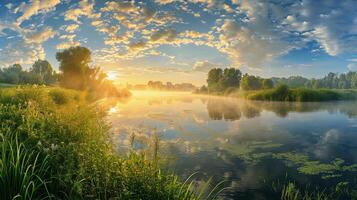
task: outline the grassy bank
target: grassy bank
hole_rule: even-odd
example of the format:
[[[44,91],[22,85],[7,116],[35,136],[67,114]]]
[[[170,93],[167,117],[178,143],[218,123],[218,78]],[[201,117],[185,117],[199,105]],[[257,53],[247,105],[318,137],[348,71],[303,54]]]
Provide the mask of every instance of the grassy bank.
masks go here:
[[[309,102],[326,101],[349,100],[353,100],[357,99],[357,91],[353,90],[343,90],[321,89],[313,89],[301,88],[291,89],[284,85],[283,85],[276,88],[267,90],[255,91],[248,92],[245,97],[250,100],[274,101],[288,101]]]
[[[93,105],[88,103],[84,95],[76,91],[58,88],[38,87],[25,87],[23,88],[14,88],[0,89],[0,199],[200,199],[199,194],[192,192],[192,185],[183,184],[176,176],[162,172],[154,160],[147,159],[146,155],[134,152],[125,157],[116,155],[108,139],[109,126],[104,119],[105,113]]]
[[[347,100],[357,100],[357,90],[348,89],[320,89],[298,88],[290,88],[285,85],[282,85],[272,89],[256,90],[245,90],[234,88],[229,88],[224,91],[216,91],[208,93],[196,92],[198,94],[206,94],[222,96],[227,96],[241,98],[250,100],[271,101],[308,102],[332,101]]]
[[[17,86],[13,84],[1,83],[0,84],[0,88],[7,88],[11,87],[15,87]]]

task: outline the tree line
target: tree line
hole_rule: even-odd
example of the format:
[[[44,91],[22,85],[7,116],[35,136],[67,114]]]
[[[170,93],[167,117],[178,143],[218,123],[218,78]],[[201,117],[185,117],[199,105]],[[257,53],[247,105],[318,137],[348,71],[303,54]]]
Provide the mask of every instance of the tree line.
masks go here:
[[[294,76],[287,78],[272,78],[276,84],[285,84],[289,86],[290,87],[303,87],[317,89],[323,88],[332,89],[357,89],[357,72],[349,71],[349,72],[340,74],[331,72],[327,74],[327,75],[320,79],[309,79],[299,76]]]
[[[35,84],[54,85],[58,85],[65,88],[91,92],[91,94],[96,94],[95,90],[102,96],[103,94],[109,96],[123,96],[123,91],[119,92],[113,83],[113,82],[106,79],[107,75],[100,69],[102,68],[91,65],[91,52],[87,47],[75,46],[56,53],[56,58],[59,63],[59,74],[54,70],[49,62],[45,60],[39,60],[35,62],[29,70],[24,70],[20,64],[15,64],[9,67],[0,70],[0,82],[12,84]],[[126,95],[128,95],[128,91]]]
[[[269,78],[264,78],[257,76],[247,74],[243,74],[239,69],[233,68],[227,68],[223,69],[219,68],[213,68],[208,72],[207,77],[207,86],[203,86],[196,92],[205,93],[223,93],[230,92],[237,89],[248,90],[253,90],[270,89],[279,85],[285,85],[291,88],[301,88],[324,89],[357,89],[357,72],[351,72],[343,73],[339,74],[330,72],[324,77],[320,79],[309,79],[304,77],[298,76],[293,76],[286,78],[279,78],[275,77]]]
[[[215,68],[208,71],[207,82],[207,86],[202,86],[199,90],[199,92],[205,92],[216,93],[223,92],[240,88],[246,90],[271,89],[274,85],[272,79],[267,79],[247,74],[243,74],[239,69],[233,68],[229,68],[223,69],[219,68]]]
[[[45,60],[37,60],[28,71],[24,70],[22,66],[19,64],[15,64],[6,68],[0,69],[0,82],[4,83],[15,84],[41,84],[50,85],[55,83],[58,79],[59,74],[56,73],[49,62]]]

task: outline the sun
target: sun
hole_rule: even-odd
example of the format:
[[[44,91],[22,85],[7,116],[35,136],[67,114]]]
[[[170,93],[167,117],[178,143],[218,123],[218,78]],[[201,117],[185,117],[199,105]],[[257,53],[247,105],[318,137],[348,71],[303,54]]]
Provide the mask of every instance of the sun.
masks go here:
[[[107,78],[106,79],[114,81],[114,80],[118,79],[118,72],[114,71],[110,71],[108,72],[107,73]]]

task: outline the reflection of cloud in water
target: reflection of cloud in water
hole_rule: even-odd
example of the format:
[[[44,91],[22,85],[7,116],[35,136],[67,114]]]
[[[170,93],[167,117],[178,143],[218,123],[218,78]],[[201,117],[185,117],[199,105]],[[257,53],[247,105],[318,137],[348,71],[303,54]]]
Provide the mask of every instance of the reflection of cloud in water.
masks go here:
[[[325,174],[341,170],[334,168],[335,158],[342,158],[345,162],[342,166],[341,162],[337,167],[349,167],[357,161],[356,149],[357,132],[353,124],[357,124],[356,116],[357,110],[357,102],[307,103],[281,102],[254,102],[228,98],[188,95],[171,95],[167,97],[163,94],[158,97],[153,96],[147,97],[133,96],[132,100],[125,103],[118,103],[117,107],[120,111],[120,117],[113,113],[109,118],[115,127],[127,127],[136,128],[142,125],[143,129],[149,130],[156,127],[161,136],[160,151],[163,155],[174,158],[174,166],[180,174],[191,174],[195,167],[208,174],[234,179],[237,186],[245,189],[260,187],[259,179],[270,177],[275,178],[285,174],[286,163],[290,163],[292,169],[289,173],[307,172],[293,176],[300,180],[309,180],[305,173]],[[117,131],[114,141],[122,139],[122,143],[117,142],[119,146],[130,144],[130,138]],[[137,136],[138,143],[144,143],[150,141],[150,131],[143,131]],[[275,159],[274,163],[268,160]]]

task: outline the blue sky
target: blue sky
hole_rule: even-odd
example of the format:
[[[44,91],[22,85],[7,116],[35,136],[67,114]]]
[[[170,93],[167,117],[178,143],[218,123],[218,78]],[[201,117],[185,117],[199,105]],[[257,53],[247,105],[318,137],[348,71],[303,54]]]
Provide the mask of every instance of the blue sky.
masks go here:
[[[29,0],[25,1],[9,0],[1,0],[0,5],[0,67],[5,67],[15,63],[28,67],[37,59],[48,59],[56,69],[58,64],[55,58],[55,53],[71,46],[81,45],[90,48],[93,53],[93,65],[97,65],[117,78],[118,83],[144,83],[150,80],[157,80],[179,82],[192,82],[196,84],[203,84],[208,70],[214,67],[236,67],[245,72],[265,77],[300,75],[308,77],[320,77],[331,71],[341,73],[357,69],[357,0],[351,0],[284,0],[168,0],[134,1],[118,0],[114,1],[94,0]]]

